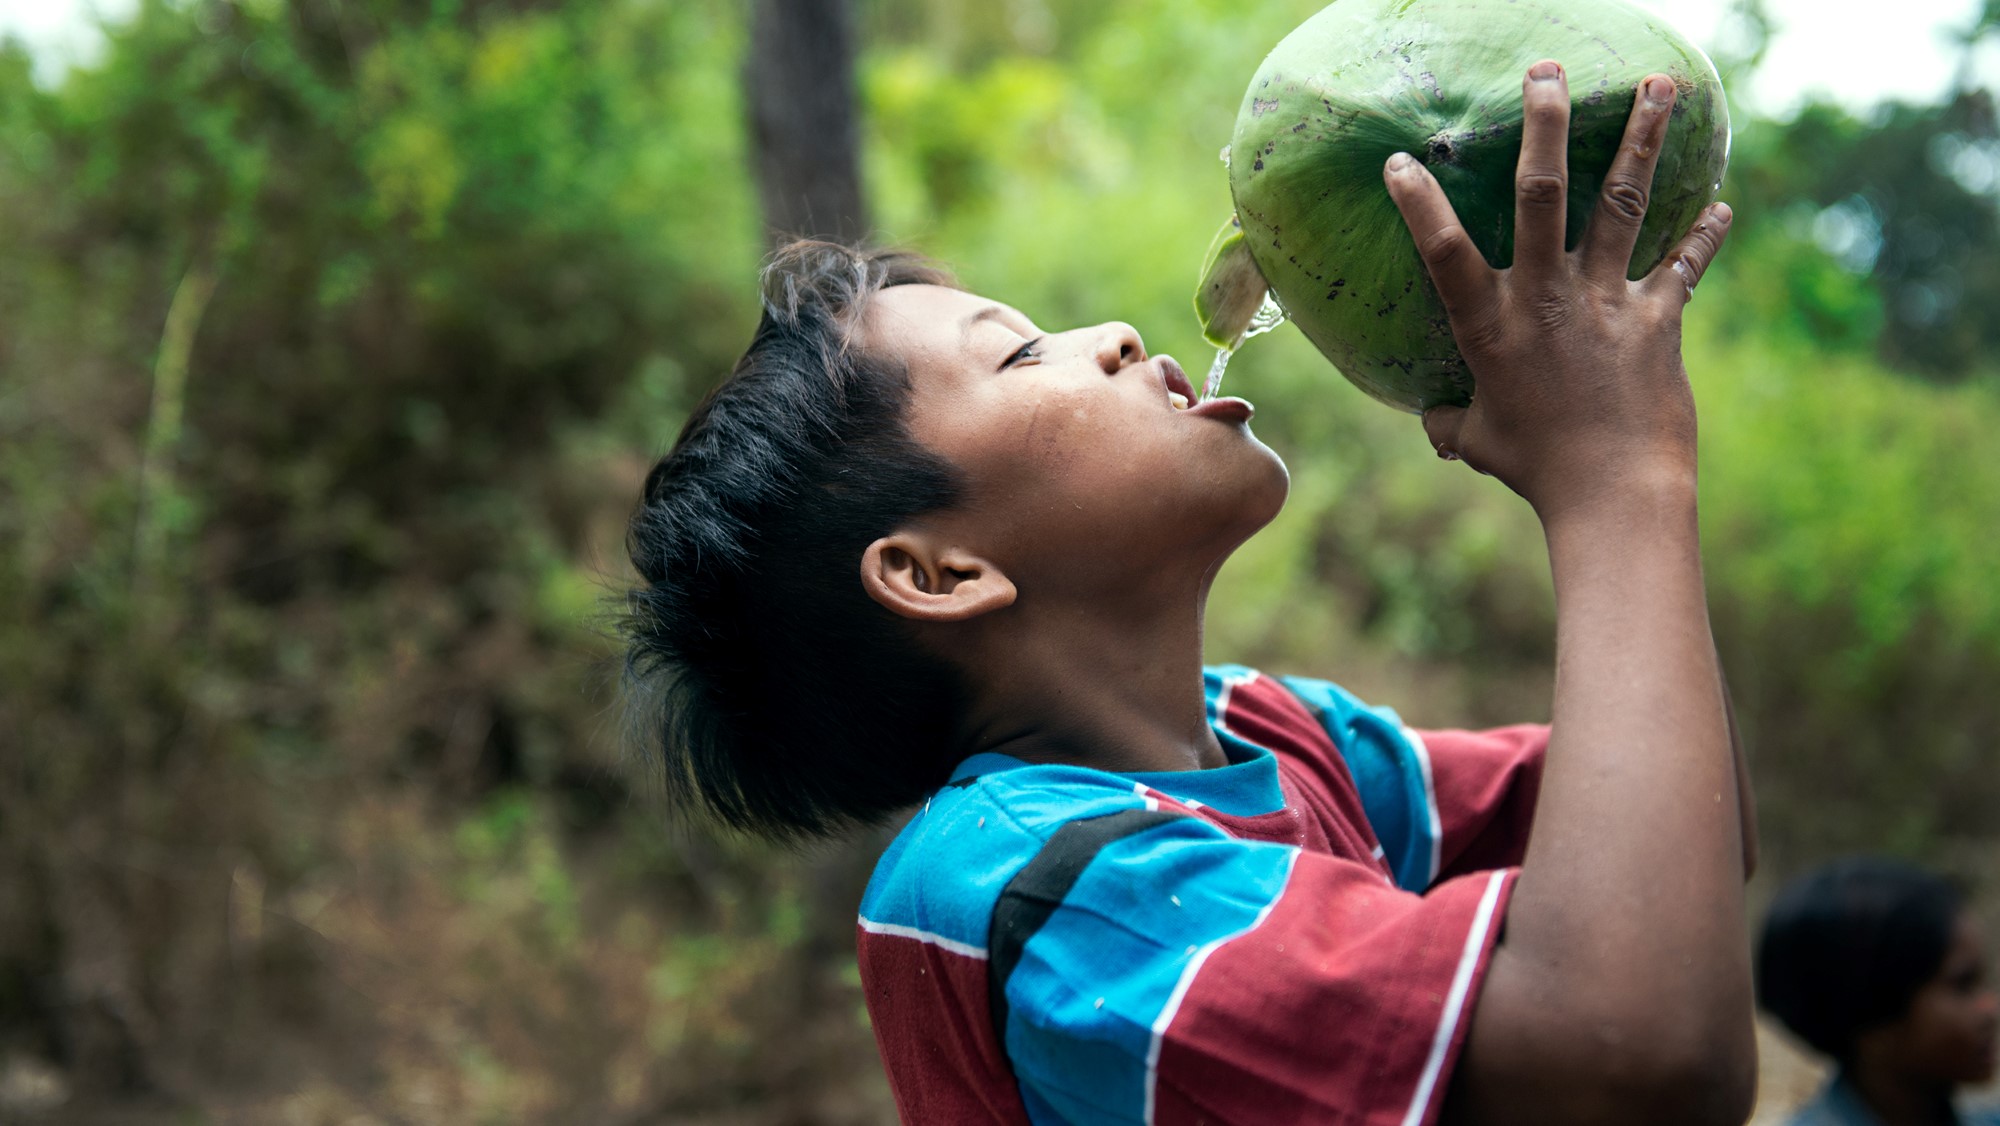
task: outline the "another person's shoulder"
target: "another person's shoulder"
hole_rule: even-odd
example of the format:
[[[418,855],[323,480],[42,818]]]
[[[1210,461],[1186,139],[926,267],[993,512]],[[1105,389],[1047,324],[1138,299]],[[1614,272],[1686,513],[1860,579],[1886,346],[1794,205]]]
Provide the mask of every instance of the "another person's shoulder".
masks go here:
[[[1879,1126],[1878,1120],[1869,1112],[1836,1080],[1828,1084],[1809,1102],[1795,1110],[1784,1122],[1784,1126]]]

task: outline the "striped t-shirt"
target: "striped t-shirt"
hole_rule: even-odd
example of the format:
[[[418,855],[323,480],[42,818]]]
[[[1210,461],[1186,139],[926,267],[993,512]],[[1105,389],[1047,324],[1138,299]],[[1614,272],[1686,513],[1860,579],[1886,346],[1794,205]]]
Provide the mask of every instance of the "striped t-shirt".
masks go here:
[[[1122,774],[980,754],[966,761],[898,836],[879,862],[861,906],[858,955],[868,1008],[902,1117],[909,1123],[1341,1123],[1410,1126],[1433,1121],[1479,991],[1530,824],[1547,732],[1540,726],[1420,733],[1326,681],[1272,678],[1243,667],[1207,669],[1208,716],[1230,763],[1203,771]]]

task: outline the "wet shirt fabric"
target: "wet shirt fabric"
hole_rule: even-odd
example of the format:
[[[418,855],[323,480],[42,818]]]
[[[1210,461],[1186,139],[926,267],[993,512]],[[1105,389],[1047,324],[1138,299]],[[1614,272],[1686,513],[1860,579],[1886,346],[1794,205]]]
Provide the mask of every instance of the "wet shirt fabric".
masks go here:
[[[1329,1123],[1410,1126],[1433,1122],[1483,980],[1531,822],[1547,728],[1417,732],[1331,683],[1224,667],[1206,670],[1208,717],[1230,761],[1223,768],[1130,775],[981,754],[966,761],[895,839],[878,864],[862,903],[858,935],[861,976],[873,1025],[903,1120],[913,1123]]]

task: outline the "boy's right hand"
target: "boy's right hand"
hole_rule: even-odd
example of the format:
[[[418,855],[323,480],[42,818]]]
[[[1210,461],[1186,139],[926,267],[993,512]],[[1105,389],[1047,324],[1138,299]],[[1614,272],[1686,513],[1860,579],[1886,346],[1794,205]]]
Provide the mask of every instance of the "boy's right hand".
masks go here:
[[[1515,257],[1510,269],[1488,267],[1430,172],[1405,153],[1390,158],[1384,176],[1450,315],[1453,332],[1477,382],[1469,407],[1435,407],[1424,414],[1424,427],[1440,456],[1461,458],[1474,468],[1498,477],[1534,505],[1545,522],[1569,509],[1639,485],[1693,482],[1696,439],[1695,410],[1680,354],[1682,309],[1728,233],[1732,214],[1726,204],[1713,205],[1658,267],[1639,282],[1627,281],[1628,270],[1675,97],[1674,82],[1658,74],[1641,83],[1628,128],[1585,236],[1575,251],[1565,251],[1569,98],[1566,78],[1557,64],[1544,60],[1531,68],[1524,83],[1525,128],[1517,178]]]

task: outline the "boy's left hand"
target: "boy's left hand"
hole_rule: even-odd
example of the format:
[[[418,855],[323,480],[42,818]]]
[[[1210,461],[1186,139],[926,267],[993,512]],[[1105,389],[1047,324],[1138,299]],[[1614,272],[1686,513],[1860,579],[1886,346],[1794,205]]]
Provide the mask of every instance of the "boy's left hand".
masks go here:
[[[1470,406],[1432,408],[1423,421],[1435,449],[1500,478],[1532,503],[1544,519],[1632,481],[1693,473],[1696,417],[1680,355],[1681,310],[1729,230],[1730,211],[1720,203],[1706,210],[1691,232],[1643,280],[1627,281],[1627,268],[1648,207],[1651,185],[1677,92],[1667,75],[1652,75],[1640,84],[1631,118],[1585,235],[1575,250],[1565,251],[1570,100],[1566,77],[1552,60],[1535,65],[1524,83],[1523,147],[1518,171],[1514,262],[1498,271],[1486,265],[1433,175],[1406,153],[1391,159],[1384,176],[1450,316],[1453,332],[1477,382]]]

